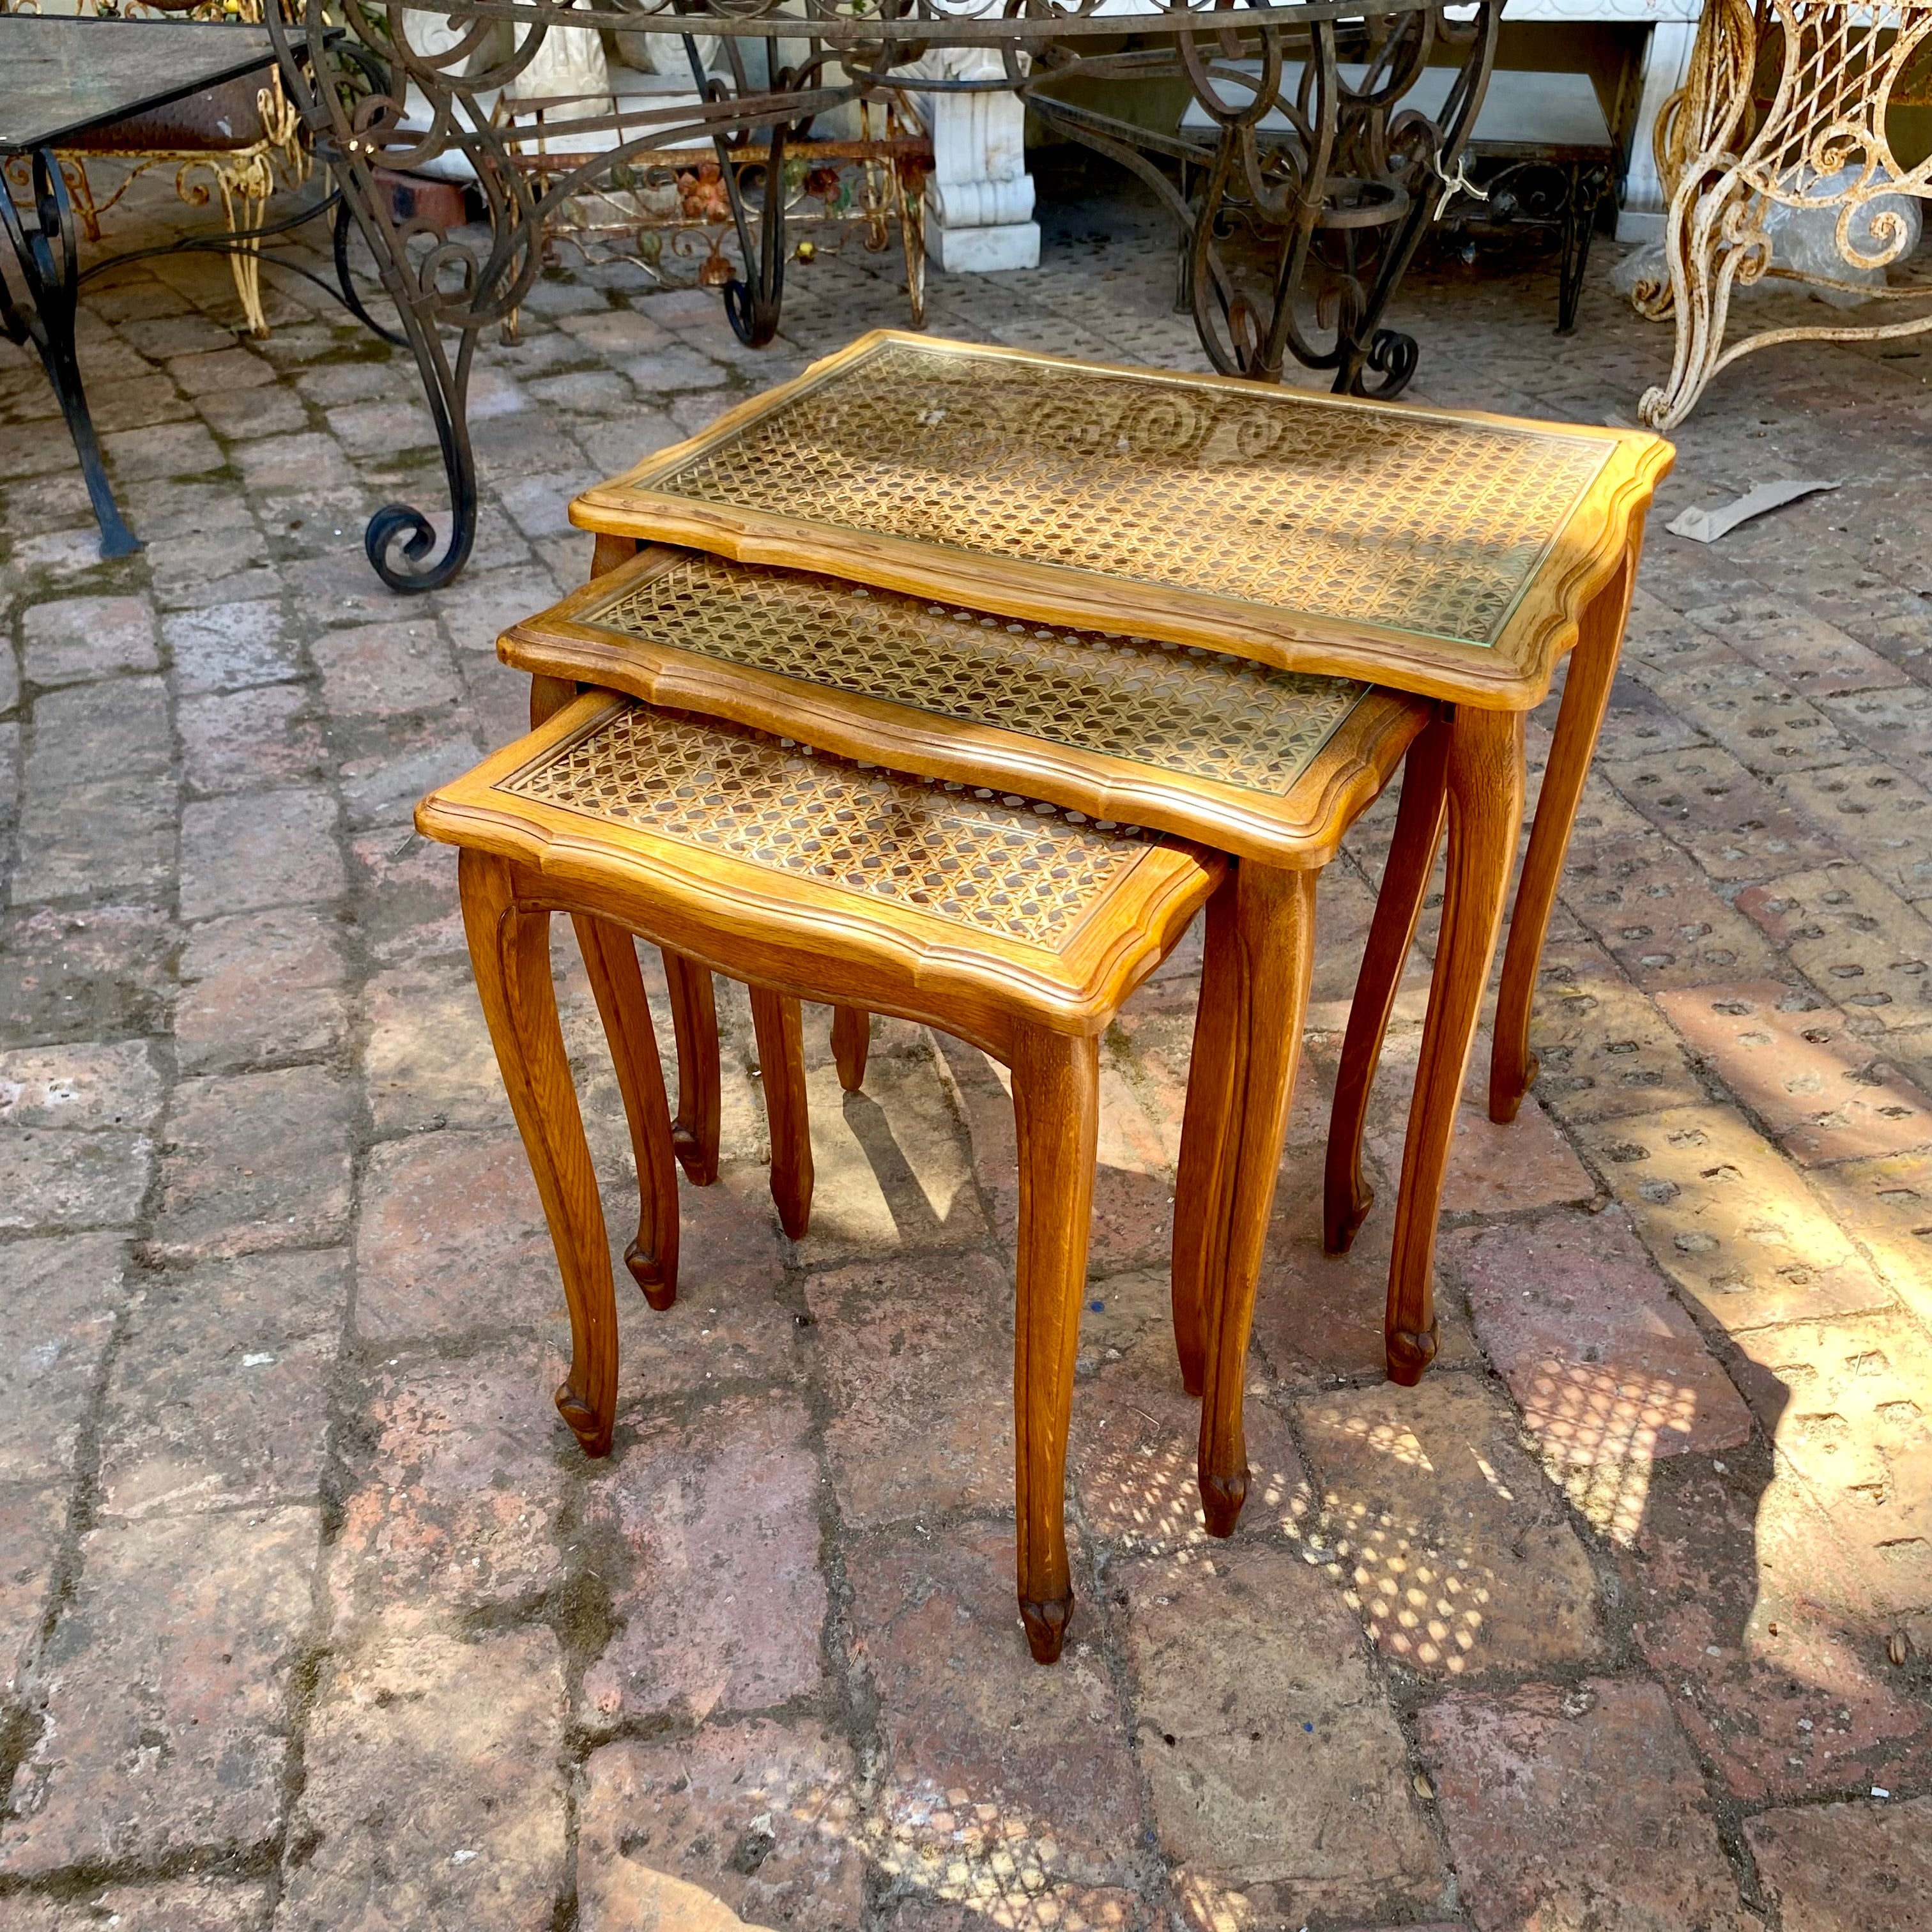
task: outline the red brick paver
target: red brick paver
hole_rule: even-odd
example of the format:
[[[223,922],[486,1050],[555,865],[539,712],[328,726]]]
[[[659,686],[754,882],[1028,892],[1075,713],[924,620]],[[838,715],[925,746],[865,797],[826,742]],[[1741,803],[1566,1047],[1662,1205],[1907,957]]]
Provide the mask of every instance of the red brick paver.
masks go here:
[[[0,1926],[50,1932],[1866,1932],[1927,1924],[1932,1800],[1932,519],[1923,505],[1931,361],[1908,346],[1776,351],[1726,375],[1684,430],[1660,501],[1537,992],[1534,1098],[1507,1130],[1465,1106],[1446,1198],[1438,1355],[1418,1390],[1381,1376],[1381,1298],[1436,901],[1405,979],[1370,1118],[1367,1166],[1379,1202],[1345,1257],[1319,1244],[1321,1160],[1334,1060],[1394,816],[1382,800],[1326,877],[1305,1054],[1248,1365],[1251,1496],[1226,1544],[1207,1539],[1196,1502],[1196,1410],[1178,1388],[1166,1258],[1198,958],[1191,939],[1102,1042],[1104,1121],[1072,1432],[1076,1621],[1055,1672],[1028,1660],[1012,1604],[1010,1101],[976,1050],[881,1022],[862,1096],[836,1088],[823,1012],[807,1016],[818,1169],[814,1226],[788,1243],[769,1200],[757,1056],[742,993],[724,986],[724,1174],[683,1197],[682,1294],[654,1314],[620,1271],[617,1441],[588,1465],[554,1414],[566,1339],[560,1285],[471,986],[448,854],[412,838],[415,797],[524,728],[524,686],[495,661],[506,621],[550,602],[588,568],[562,511],[580,486],[709,420],[862,328],[904,320],[885,265],[827,251],[788,276],[784,334],[743,350],[714,296],[655,289],[635,268],[547,271],[529,292],[519,341],[482,343],[472,386],[483,510],[477,554],[448,590],[392,596],[368,570],[359,533],[381,503],[436,504],[433,434],[408,363],[337,314],[280,288],[262,342],[239,342],[220,263],[172,257],[89,282],[82,352],[112,467],[146,549],[102,565],[64,431],[36,362],[0,348]],[[1423,352],[1418,399],[1598,422],[1657,379],[1668,338],[1612,296],[1600,244],[1578,334],[1550,332],[1549,274],[1425,263],[1401,298]],[[1010,343],[1198,367],[1193,333],[1172,308],[1172,238],[1116,189],[1047,209],[1047,260],[992,278],[934,275],[934,326]],[[571,1052],[616,1243],[634,1213],[625,1126],[593,1006],[567,928],[554,948]],[[1714,547],[1660,526],[1778,473],[1844,477]],[[130,240],[178,218],[164,195],[135,194],[111,216]],[[1529,722],[1540,775],[1554,702]]]

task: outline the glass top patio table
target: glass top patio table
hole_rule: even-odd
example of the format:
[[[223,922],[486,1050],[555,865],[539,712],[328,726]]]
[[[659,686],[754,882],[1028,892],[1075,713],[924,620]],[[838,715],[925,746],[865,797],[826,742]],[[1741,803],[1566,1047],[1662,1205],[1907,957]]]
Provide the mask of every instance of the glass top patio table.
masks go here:
[[[275,64],[276,51],[266,29],[239,25],[0,15],[0,152],[14,153],[58,146],[94,129]]]

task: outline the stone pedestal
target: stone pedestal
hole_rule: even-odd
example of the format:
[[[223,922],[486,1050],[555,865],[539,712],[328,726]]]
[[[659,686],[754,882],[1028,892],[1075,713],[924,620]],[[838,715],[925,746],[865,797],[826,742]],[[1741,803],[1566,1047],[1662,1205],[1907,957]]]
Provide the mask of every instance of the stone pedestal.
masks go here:
[[[932,260],[946,271],[980,272],[1036,267],[1040,261],[1040,229],[1033,216],[1035,187],[1024,163],[1024,104],[1008,91],[966,94],[921,92],[916,77],[938,80],[996,78],[1005,71],[998,54],[991,47],[935,50],[914,66],[909,93],[931,136],[935,164],[926,189],[927,248]]]
[[[1666,204],[1653,149],[1653,136],[1660,110],[1668,98],[1684,84],[1696,31],[1694,20],[1661,21],[1652,27],[1645,56],[1639,103],[1623,200],[1616,230],[1618,241],[1648,242],[1662,240]]]

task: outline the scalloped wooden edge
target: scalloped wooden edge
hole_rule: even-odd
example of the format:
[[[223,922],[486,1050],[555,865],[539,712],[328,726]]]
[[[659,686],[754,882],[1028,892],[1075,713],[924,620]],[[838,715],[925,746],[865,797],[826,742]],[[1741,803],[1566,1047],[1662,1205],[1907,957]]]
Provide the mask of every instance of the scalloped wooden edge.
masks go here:
[[[1297,392],[1297,401],[1324,407],[1367,410],[1602,442],[1614,446],[1604,466],[1569,517],[1493,646],[1469,645],[1325,616],[1276,609],[1214,593],[1175,589],[687,500],[653,489],[651,482],[731,437],[756,418],[892,340],[999,359],[1059,364],[1161,383],[1251,388],[1244,379],[1200,376],[1060,357],[879,329],[812,364],[796,379],[737,404],[700,432],[577,496],[569,508],[573,524],[595,532],[686,544],[744,562],[818,572],[1017,618],[1136,634],[1244,656],[1286,669],[1365,679],[1426,696],[1502,710],[1532,709],[1546,695],[1556,664],[1575,644],[1581,612],[1615,571],[1659,482],[1675,464],[1675,447],[1650,433]]]
[[[1345,832],[1386,784],[1434,709],[1429,700],[1372,688],[1342,721],[1308,769],[1285,794],[1271,795],[1155,767],[705,656],[579,621],[576,615],[673,566],[680,552],[656,547],[571,595],[550,611],[512,626],[498,640],[501,660],[518,670],[616,689],[655,706],[730,719],[891,769],[1026,794],[1098,818],[1143,826],[1288,869],[1318,868],[1330,862]]]
[[[1226,873],[1226,860],[1178,839],[1150,842],[1099,896],[1058,950],[970,930],[935,916],[632,829],[596,824],[581,814],[494,790],[500,780],[632,700],[599,692],[580,697],[538,728],[428,796],[416,807],[416,829],[438,842],[479,849],[527,867],[554,891],[546,907],[606,919],[729,975],[813,1000],[827,998],[940,1026],[1001,1058],[1010,1054],[1017,1022],[1083,1036],[1101,1030],[1130,992],[1165,956]]]

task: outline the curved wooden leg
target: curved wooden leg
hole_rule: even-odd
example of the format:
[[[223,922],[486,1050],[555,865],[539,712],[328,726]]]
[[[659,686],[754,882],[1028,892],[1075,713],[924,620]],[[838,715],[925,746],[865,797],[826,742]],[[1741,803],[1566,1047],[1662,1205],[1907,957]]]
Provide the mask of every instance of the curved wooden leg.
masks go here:
[[[1231,871],[1206,908],[1204,954],[1178,1166],[1171,1269],[1171,1300],[1176,1346],[1184,1389],[1198,1398],[1205,1387],[1209,1291],[1221,1268],[1228,1179],[1225,1170],[1233,1158],[1238,1088],[1240,976],[1236,932],[1239,867]]]
[[[1433,1256],[1441,1195],[1462,1081],[1495,946],[1522,820],[1524,783],[1524,715],[1458,706],[1453,725],[1448,766],[1448,857],[1443,914],[1404,1151],[1385,1322],[1385,1349],[1389,1377],[1405,1386],[1418,1382],[1438,1348],[1432,1300]]]
[[[613,1058],[628,1124],[639,1184],[639,1216],[637,1235],[626,1250],[626,1264],[652,1308],[668,1310],[676,1300],[679,1246],[679,1207],[670,1115],[654,1031],[633,938],[627,930],[586,915],[576,915],[573,924]]]
[[[840,1083],[846,1092],[858,1092],[862,1086],[871,1041],[871,1019],[866,1010],[836,1005],[832,1010],[832,1045]]]
[[[1324,1246],[1331,1253],[1346,1252],[1375,1198],[1361,1174],[1361,1155],[1368,1102],[1390,1013],[1414,937],[1445,819],[1449,721],[1440,718],[1428,725],[1408,752],[1396,826],[1350,1010],[1332,1109],[1324,1175]]]
[[[784,1233],[793,1240],[802,1239],[808,1228],[814,1176],[804,1067],[801,1010],[798,999],[753,986],[750,997],[766,1108],[771,1149],[770,1188]]]
[[[1073,1378],[1088,1250],[1099,1115],[1097,1041],[1024,1028],[1016,1038],[1012,1070],[1019,1168],[1015,1382],[1018,1600],[1030,1648],[1036,1662],[1051,1664],[1060,1654],[1073,1601],[1064,1520],[1065,1468]]]
[[[670,999],[678,1070],[678,1100],[672,1132],[674,1150],[694,1186],[712,1185],[718,1176],[722,1107],[719,1042],[712,976],[710,969],[667,950],[662,953]]]
[[[674,1152],[694,1186],[715,1184],[718,1169],[722,1106],[719,1044],[712,980],[710,970],[666,950],[662,956],[670,999],[678,1069],[678,1099],[670,1135]],[[599,532],[596,536],[591,574],[592,581],[634,558],[640,548],[638,538]],[[537,686],[559,682],[538,677],[532,681],[532,727],[544,721],[537,714]],[[575,692],[575,686],[559,685],[564,698],[550,704],[544,717]]]
[[[542,1198],[562,1280],[572,1330],[572,1368],[554,1396],[559,1409],[588,1454],[598,1457],[609,1452],[614,1418],[618,1364],[615,1298],[603,1213],[558,1018],[549,948],[549,914],[517,904],[517,872],[506,861],[466,848],[460,854],[459,875],[464,919],[475,976],[505,1085]]]
[[[595,536],[591,578],[593,580],[634,558],[640,548],[639,539],[627,536],[598,532]]]
[[[1256,1292],[1275,1195],[1312,977],[1317,872],[1268,868],[1244,861],[1237,870],[1239,1009],[1233,1158],[1222,1163],[1227,1176],[1220,1269],[1210,1282],[1205,1388],[1198,1454],[1198,1473],[1206,1526],[1216,1538],[1232,1534],[1249,1486],[1243,1418],[1246,1362]]]
[[[531,729],[537,729],[579,694],[580,688],[574,681],[554,677],[544,674],[532,674],[529,702]]]
[[[1584,612],[1568,674],[1528,848],[1514,902],[1492,1038],[1488,1102],[1490,1119],[1501,1124],[1513,1121],[1539,1069],[1528,1044],[1531,1015],[1542,950],[1580,797],[1611,695],[1640,549],[1640,532],[1618,576],[1606,586]]]

